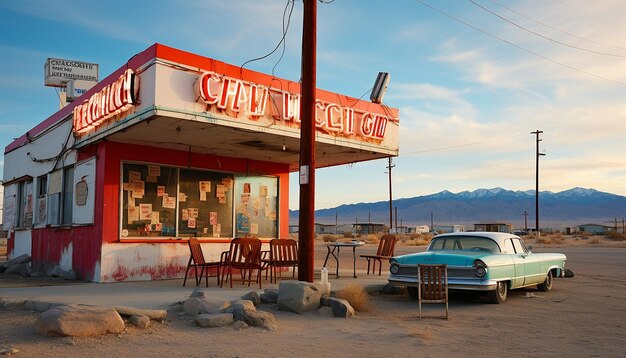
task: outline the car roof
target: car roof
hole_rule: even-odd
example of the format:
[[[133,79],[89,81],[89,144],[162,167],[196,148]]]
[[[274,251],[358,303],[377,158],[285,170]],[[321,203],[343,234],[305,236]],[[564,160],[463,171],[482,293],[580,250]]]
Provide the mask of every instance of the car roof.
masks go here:
[[[513,237],[514,238],[519,238],[518,236],[509,233],[491,232],[455,232],[453,233],[449,233],[436,235],[433,239],[436,239],[444,237],[455,237],[459,236],[468,237],[484,237],[489,238],[495,241],[500,245],[505,239]]]

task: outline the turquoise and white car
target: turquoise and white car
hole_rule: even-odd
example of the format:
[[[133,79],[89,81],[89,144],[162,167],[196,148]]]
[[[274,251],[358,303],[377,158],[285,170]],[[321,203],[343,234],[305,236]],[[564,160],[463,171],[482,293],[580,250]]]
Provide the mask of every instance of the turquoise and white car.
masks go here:
[[[482,232],[459,232],[434,236],[426,252],[391,257],[390,262],[390,274],[388,281],[393,284],[407,287],[410,296],[417,299],[417,264],[447,264],[448,288],[452,290],[469,290],[486,292],[490,301],[494,303],[502,303],[507,299],[508,290],[532,286],[536,286],[540,291],[551,291],[553,284],[553,278],[564,276],[565,272],[566,255],[558,253],[533,253],[518,236],[506,233]]]

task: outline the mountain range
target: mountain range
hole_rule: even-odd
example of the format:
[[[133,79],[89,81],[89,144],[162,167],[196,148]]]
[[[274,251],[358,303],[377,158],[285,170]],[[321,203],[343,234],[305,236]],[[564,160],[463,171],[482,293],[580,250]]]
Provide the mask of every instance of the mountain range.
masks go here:
[[[535,227],[535,190],[513,191],[498,187],[490,189],[480,189],[455,193],[446,190],[435,194],[393,200],[395,225],[395,210],[397,210],[397,225],[431,225],[431,219],[433,224],[470,224],[484,222],[506,222],[518,227],[524,227],[526,218],[528,227]],[[539,199],[540,226],[557,225],[576,225],[589,223],[606,224],[615,220],[621,221],[626,215],[626,197],[595,190],[578,187],[560,192],[540,191]],[[347,204],[332,208],[315,210],[315,223],[344,224],[359,222],[377,222],[389,224],[389,201]],[[298,210],[290,211],[290,223],[298,224]]]

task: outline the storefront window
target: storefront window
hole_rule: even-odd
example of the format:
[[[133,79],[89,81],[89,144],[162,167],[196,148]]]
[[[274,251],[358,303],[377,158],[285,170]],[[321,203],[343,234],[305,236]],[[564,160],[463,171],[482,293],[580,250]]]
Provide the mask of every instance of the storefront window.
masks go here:
[[[278,177],[243,176],[234,176],[233,174],[192,169],[186,169],[148,164],[124,163],[122,173],[122,237],[187,237],[230,238],[234,236],[254,236],[262,238],[278,238],[277,213]]]
[[[276,238],[278,233],[277,220],[277,209],[278,179],[274,177],[235,176],[235,194],[236,236],[240,237],[247,236],[253,236],[261,238]]]
[[[32,190],[33,184],[32,180],[28,180],[19,183],[18,190],[19,200],[18,217],[17,228],[28,228],[32,226],[33,222],[33,196]]]
[[[74,174],[74,166],[71,166],[64,169],[63,176],[63,186],[62,221],[62,225],[72,225],[73,203],[73,194],[74,188],[73,184]]]
[[[177,187],[178,175],[177,169],[158,165],[134,164],[124,164],[122,179],[123,190],[122,211],[122,237],[133,236],[176,236]]]

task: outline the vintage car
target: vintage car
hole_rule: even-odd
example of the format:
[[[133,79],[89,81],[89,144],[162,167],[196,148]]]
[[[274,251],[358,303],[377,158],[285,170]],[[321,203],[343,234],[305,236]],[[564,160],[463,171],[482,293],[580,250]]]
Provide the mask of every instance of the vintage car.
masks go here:
[[[406,286],[410,297],[418,298],[417,264],[447,264],[448,288],[452,290],[469,290],[486,292],[491,303],[502,303],[507,299],[508,290],[531,286],[535,286],[542,291],[551,291],[553,284],[553,278],[564,276],[566,256],[559,253],[533,253],[518,236],[506,233],[482,232],[459,232],[435,236],[425,252],[397,256],[390,258],[390,274],[388,281],[395,285]]]

